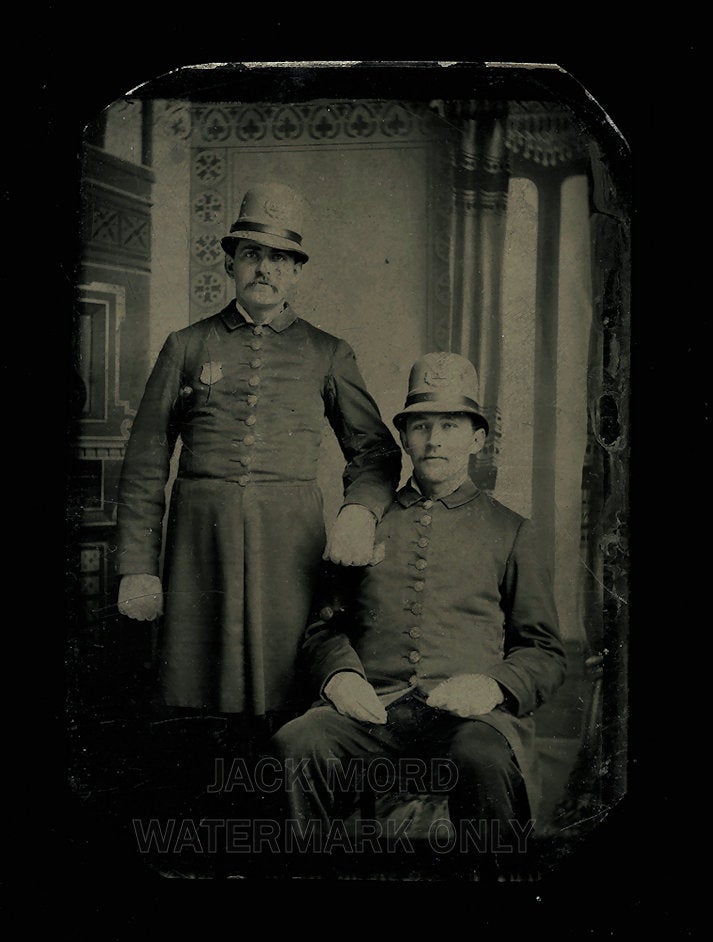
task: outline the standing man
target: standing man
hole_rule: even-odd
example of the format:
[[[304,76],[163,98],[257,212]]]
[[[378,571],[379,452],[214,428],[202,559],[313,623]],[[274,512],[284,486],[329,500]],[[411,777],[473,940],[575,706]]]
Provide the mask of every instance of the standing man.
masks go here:
[[[290,823],[307,830],[317,822],[323,834],[333,821],[340,788],[355,769],[355,760],[394,760],[435,758],[452,764],[457,773],[447,803],[459,850],[476,850],[491,863],[499,856],[512,866],[532,830],[536,804],[535,710],[556,692],[566,673],[550,576],[530,522],[479,490],[469,476],[469,459],[483,448],[489,426],[480,411],[477,373],[469,360],[451,353],[429,353],[412,366],[405,408],[393,419],[413,466],[413,476],[399,492],[377,528],[376,553],[370,566],[334,578],[337,588],[306,632],[302,653],[320,702],[279,730],[272,742],[272,755],[284,766],[305,772],[297,781],[285,781]],[[341,764],[342,775],[335,775],[334,762]]]
[[[293,665],[307,617],[322,556],[344,566],[362,566],[371,558],[375,526],[390,502],[400,477],[401,454],[364,383],[351,348],[343,341],[307,323],[286,301],[309,257],[302,244],[302,200],[292,189],[277,183],[256,185],[244,196],[236,222],[222,241],[226,270],[235,282],[235,298],[222,311],[169,335],[149,378],[128,442],[119,495],[118,524],[119,611],[133,619],[154,620],[163,614],[159,640],[160,677],[163,700],[169,706],[222,714],[267,718],[273,727],[297,711],[301,702]],[[322,496],[316,481],[325,415],[345,456],[343,503],[326,548]],[[159,573],[165,493],[171,458],[179,438],[183,446],[171,495],[162,579]]]

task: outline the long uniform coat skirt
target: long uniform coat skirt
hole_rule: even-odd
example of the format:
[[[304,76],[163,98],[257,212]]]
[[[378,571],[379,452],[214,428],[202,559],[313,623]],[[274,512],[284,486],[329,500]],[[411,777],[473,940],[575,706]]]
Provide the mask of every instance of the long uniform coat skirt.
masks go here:
[[[313,690],[321,694],[328,680],[339,670],[354,670],[366,678],[386,705],[410,692],[424,699],[434,687],[451,677],[466,674],[485,674],[496,680],[506,693],[505,703],[475,720],[495,727],[508,741],[522,773],[533,815],[539,798],[535,726],[536,708],[551,698],[565,679],[566,664],[550,577],[531,522],[480,491],[469,479],[447,498],[427,499],[409,483],[402,488],[377,528],[377,544],[383,544],[383,561],[359,570],[340,572],[332,568],[324,578],[334,587],[321,598],[319,616],[308,628],[299,659],[312,677]]]
[[[345,457],[344,503],[364,504],[380,519],[399,482],[401,453],[367,390],[349,345],[303,321],[287,306],[269,325],[255,326],[245,321],[232,301],[222,312],[169,335],[159,355],[135,418],[123,467],[118,510],[119,574],[159,574],[165,494],[171,458],[180,435],[182,448],[170,502],[163,574],[165,609],[160,635],[161,686],[166,705],[257,716],[294,713],[303,703],[293,675],[299,641],[307,622],[325,542],[322,496],[316,481],[320,443],[327,417]]]

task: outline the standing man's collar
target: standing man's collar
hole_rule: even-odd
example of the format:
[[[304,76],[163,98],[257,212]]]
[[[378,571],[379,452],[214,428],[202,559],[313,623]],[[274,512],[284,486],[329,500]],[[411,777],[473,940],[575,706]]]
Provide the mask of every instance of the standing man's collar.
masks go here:
[[[220,315],[227,328],[231,330],[246,326],[251,326],[245,315],[239,308],[234,298],[221,313]],[[297,320],[297,314],[292,310],[290,306],[286,303],[280,312],[264,325],[279,333],[284,330]]]
[[[454,491],[450,494],[439,498],[430,498],[434,500],[440,500],[447,508],[451,509],[463,505],[478,496],[482,492],[469,477]],[[402,506],[409,507],[421,500],[426,498],[415,485],[412,477],[397,493],[397,499]]]

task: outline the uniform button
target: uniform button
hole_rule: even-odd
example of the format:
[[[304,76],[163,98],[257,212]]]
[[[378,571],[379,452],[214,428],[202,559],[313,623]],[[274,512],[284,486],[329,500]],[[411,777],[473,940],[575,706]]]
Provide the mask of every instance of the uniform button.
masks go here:
[[[426,537],[421,537],[418,541],[418,546],[422,548],[424,548],[429,545],[430,540]]]
[[[325,607],[321,609],[319,614],[321,619],[325,621],[329,620],[333,617],[334,613],[333,609],[329,606],[325,606]]]
[[[247,397],[247,401],[248,405],[252,406],[256,405],[258,401],[258,397],[257,396],[253,394],[249,394]]]
[[[251,387],[257,387],[260,383],[260,377],[257,375],[251,375],[248,380],[248,385]]]
[[[411,638],[416,639],[420,638],[422,635],[421,627],[415,626],[409,630],[409,634]]]
[[[256,419],[255,415],[250,414],[244,421],[247,426],[252,426],[256,423]]]
[[[422,558],[416,560],[415,566],[417,570],[421,571],[426,569],[428,564],[426,560]]]
[[[263,335],[264,330],[262,326],[258,325],[253,328],[253,334],[258,337]]]
[[[421,654],[417,651],[411,651],[408,656],[409,661],[414,664],[418,663],[421,659]]]
[[[423,614],[423,605],[420,603],[413,603],[410,609],[413,615],[419,616]]]
[[[429,526],[431,523],[432,519],[431,515],[427,514],[424,514],[420,519],[420,523],[425,526]]]
[[[408,682],[410,686],[414,686],[417,684],[418,680],[417,675],[412,675],[408,678]]]
[[[416,592],[420,592],[424,590],[425,584],[423,581],[416,581],[413,587]]]
[[[262,359],[258,357],[254,357],[256,358],[251,359],[250,364],[249,364],[251,368],[255,369],[259,368],[262,364]]]
[[[248,446],[254,445],[255,441],[255,436],[251,434],[247,434],[243,439],[243,443]]]
[[[248,467],[250,463],[250,457],[248,456],[241,456],[238,460],[240,464],[244,466],[244,467]]]
[[[262,341],[256,339],[250,342],[249,346],[252,350],[257,351],[261,349],[262,347]]]
[[[238,481],[239,485],[244,487],[245,486],[249,483],[249,476],[247,475],[241,475],[238,479]]]
[[[433,505],[433,500],[429,499],[426,499],[423,503],[423,508],[427,510],[431,508]]]
[[[185,397],[186,397],[190,396],[193,392],[193,388],[190,386],[184,386],[181,390],[181,395]]]

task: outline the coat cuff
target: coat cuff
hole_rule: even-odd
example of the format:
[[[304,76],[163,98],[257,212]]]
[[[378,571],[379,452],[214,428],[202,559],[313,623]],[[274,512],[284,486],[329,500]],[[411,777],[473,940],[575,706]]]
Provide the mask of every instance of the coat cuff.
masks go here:
[[[124,553],[120,552],[117,554],[116,567],[116,571],[119,576],[141,574],[151,575],[159,577],[160,573],[158,560],[152,555],[150,556],[127,552]]]
[[[509,707],[516,716],[530,715],[535,709],[535,701],[530,682],[523,679],[517,670],[505,662],[501,662],[490,669],[485,673],[501,686],[506,696],[505,705]]]

